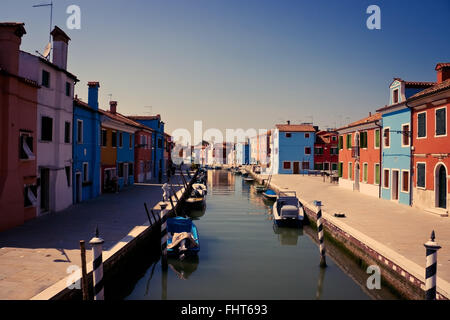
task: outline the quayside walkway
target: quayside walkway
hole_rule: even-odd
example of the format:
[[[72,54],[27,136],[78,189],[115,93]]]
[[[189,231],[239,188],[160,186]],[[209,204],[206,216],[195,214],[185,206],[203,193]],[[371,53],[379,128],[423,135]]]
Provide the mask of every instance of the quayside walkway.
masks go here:
[[[63,211],[38,218],[28,222],[19,227],[0,233],[0,300],[7,300],[29,299],[69,275],[67,268],[73,265],[81,266],[79,240],[86,240],[87,260],[88,264],[92,259],[89,241],[94,235],[97,225],[101,236],[105,240],[104,247],[107,251],[127,235],[136,226],[142,225],[148,221],[143,205],[145,201],[150,209],[161,200],[162,194],[161,185],[154,183],[138,184],[126,188],[117,194],[105,194],[95,199],[75,205]],[[178,174],[172,180],[178,191],[181,187],[181,179]]]
[[[312,206],[314,200],[321,200],[323,205],[322,210],[329,220],[344,230],[359,235],[365,243],[378,251],[402,261],[402,264],[410,270],[418,270],[425,278],[425,249],[423,244],[429,240],[432,229],[436,234],[436,240],[442,248],[438,253],[438,289],[441,284],[447,291],[450,280],[450,218],[438,216],[419,209],[403,205],[386,200],[365,195],[355,191],[348,190],[328,182],[323,182],[322,177],[295,175],[273,175],[271,185],[281,190],[286,189],[295,190],[300,200]],[[333,218],[334,213],[346,213],[346,218]]]

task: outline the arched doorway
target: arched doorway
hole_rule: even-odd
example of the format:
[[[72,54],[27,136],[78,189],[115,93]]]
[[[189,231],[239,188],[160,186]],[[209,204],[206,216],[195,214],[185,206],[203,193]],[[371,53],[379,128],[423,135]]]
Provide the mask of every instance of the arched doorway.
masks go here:
[[[435,175],[435,183],[436,189],[435,187],[436,201],[436,207],[447,209],[447,172],[446,168],[443,164],[439,164],[436,168]]]

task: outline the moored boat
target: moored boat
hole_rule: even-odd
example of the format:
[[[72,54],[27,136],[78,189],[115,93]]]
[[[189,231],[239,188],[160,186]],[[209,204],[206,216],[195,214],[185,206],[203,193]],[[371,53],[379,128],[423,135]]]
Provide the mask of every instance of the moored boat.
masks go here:
[[[167,230],[168,234],[167,245],[167,250],[168,254],[173,255],[177,255],[183,258],[187,255],[196,254],[200,251],[200,245],[198,232],[197,228],[191,219],[182,217],[178,217],[174,218],[167,218]]]
[[[275,201],[277,199],[277,195],[276,192],[271,189],[269,189],[264,192],[263,191],[263,195],[266,199]]]
[[[273,206],[273,217],[274,223],[278,226],[287,226],[297,227],[302,226],[304,217],[303,207],[299,201],[296,195],[296,191],[282,191],[278,196]]]

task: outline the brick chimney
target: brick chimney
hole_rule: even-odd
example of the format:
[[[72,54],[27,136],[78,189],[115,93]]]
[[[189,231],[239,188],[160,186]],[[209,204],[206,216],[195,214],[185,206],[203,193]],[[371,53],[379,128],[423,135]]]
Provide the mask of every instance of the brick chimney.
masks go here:
[[[19,67],[19,51],[22,37],[26,32],[24,27],[24,23],[4,22],[6,23],[0,23],[0,68],[7,70],[10,73],[14,75],[18,75]]]
[[[99,106],[98,99],[98,93],[100,85],[99,82],[88,82],[88,88],[89,86],[88,93],[88,103],[93,109],[98,110]]]
[[[110,101],[110,112],[114,114],[116,113],[117,109],[117,101]]]
[[[71,39],[67,35],[64,31],[62,31],[59,27],[55,26],[51,34],[53,38],[53,58],[52,62],[61,69],[66,70],[67,69],[68,49],[68,44]]]
[[[438,63],[436,66],[435,70],[437,71],[437,82],[438,84],[448,79],[450,79],[450,63]]]
[[[287,125],[290,125],[291,121],[289,120],[287,120]]]

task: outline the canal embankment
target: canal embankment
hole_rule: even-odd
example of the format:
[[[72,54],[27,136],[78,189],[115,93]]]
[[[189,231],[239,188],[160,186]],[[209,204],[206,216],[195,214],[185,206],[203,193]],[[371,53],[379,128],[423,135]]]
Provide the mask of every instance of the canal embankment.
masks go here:
[[[438,255],[437,299],[450,299],[450,222],[447,218],[438,217],[417,209],[350,191],[342,189],[338,185],[323,181],[322,177],[295,175],[273,175],[271,181],[271,188],[278,192],[282,190],[294,190],[305,208],[306,214],[311,222],[315,222],[317,209],[314,205],[314,200],[321,200],[324,206],[322,208],[326,237],[340,246],[349,254],[360,261],[362,267],[373,265],[379,266],[384,283],[406,299],[424,299],[425,262],[425,249],[423,244],[428,241],[432,230],[436,232],[437,240],[442,247]],[[260,182],[269,176],[251,174]],[[345,213],[346,218],[336,218],[334,213]]]

